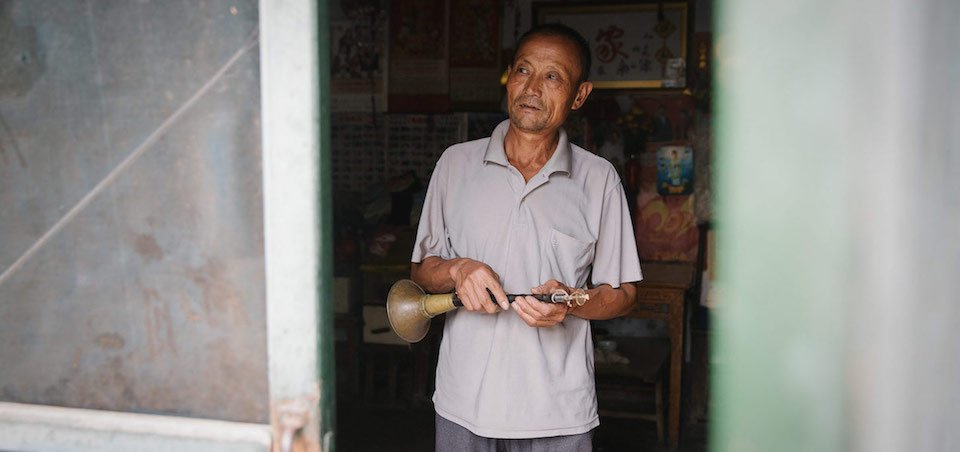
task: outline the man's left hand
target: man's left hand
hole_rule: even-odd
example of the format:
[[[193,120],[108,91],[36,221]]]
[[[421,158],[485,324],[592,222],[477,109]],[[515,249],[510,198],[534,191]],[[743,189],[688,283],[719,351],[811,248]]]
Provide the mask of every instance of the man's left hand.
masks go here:
[[[550,327],[562,322],[570,311],[570,307],[563,303],[542,302],[532,297],[527,296],[515,298],[512,308],[529,326],[536,327]],[[551,279],[542,285],[532,288],[530,293],[537,294],[551,294],[558,289],[563,290],[568,294],[573,292],[573,289],[555,280]]]

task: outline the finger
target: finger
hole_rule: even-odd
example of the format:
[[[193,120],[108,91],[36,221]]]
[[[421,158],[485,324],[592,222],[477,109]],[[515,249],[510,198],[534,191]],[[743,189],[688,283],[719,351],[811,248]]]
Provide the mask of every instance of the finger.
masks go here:
[[[550,312],[544,316],[548,318],[555,324],[560,323],[564,320],[566,316],[568,311],[568,307],[566,305],[562,304],[544,303],[548,305]]]
[[[481,282],[482,283],[477,283],[475,293],[476,299],[481,309],[490,314],[497,312],[497,305],[491,300],[486,284]]]
[[[462,288],[458,288],[458,292],[460,295],[465,308],[469,311],[474,312],[483,309],[477,300],[475,287],[471,282],[467,281],[463,283]]]
[[[458,290],[457,292],[458,296],[462,303],[464,309],[468,311],[476,311],[477,307],[475,302],[471,293],[465,290]]]
[[[532,297],[524,297],[530,300],[528,311],[530,314],[541,318],[549,316],[550,314],[554,312],[553,309],[554,303],[548,302],[543,302],[536,299]]]
[[[533,293],[551,294],[558,290],[563,290],[569,292],[565,285],[554,279],[550,279],[538,287],[538,291]]]
[[[530,304],[531,309],[535,310],[535,313],[531,313],[531,315],[543,321],[548,322],[552,325],[562,322],[565,318],[567,313],[567,306],[561,303],[541,302],[538,301]]]
[[[523,297],[525,302],[524,307],[525,311],[531,319],[535,320],[535,326],[542,327],[547,327],[555,325],[564,319],[565,310],[560,306],[550,303],[542,302],[532,297]]]
[[[532,327],[537,327],[542,326],[540,319],[534,316],[533,311],[530,306],[531,302],[538,303],[540,302],[529,297],[516,297],[514,301],[514,310],[521,318],[525,323]]]
[[[469,311],[477,311],[483,308],[476,295],[477,288],[476,280],[479,275],[478,271],[477,262],[469,262],[461,266],[458,280],[456,290],[465,308]]]
[[[500,310],[501,308],[498,302],[489,287],[485,287],[484,290],[486,297],[485,296],[486,307],[488,307],[488,312],[494,313]]]
[[[490,299],[487,290],[486,286],[482,284],[478,284],[475,289],[474,294],[476,300],[478,305],[478,309],[491,314],[496,312],[496,306]]]
[[[500,285],[498,276],[488,267],[483,267],[476,273],[476,277],[474,281],[478,290],[478,300],[482,305],[483,309],[489,313],[494,313],[498,311],[498,308],[502,308],[509,305],[506,301],[506,295]],[[496,295],[499,291],[500,296]]]
[[[491,285],[487,286],[500,308],[504,310],[509,310],[510,304],[506,294],[499,282],[494,280]]]
[[[471,300],[468,292],[466,283],[463,281],[459,281],[455,287],[455,291],[463,306],[463,308],[470,312],[472,309],[472,300]]]
[[[549,294],[551,290],[551,280],[550,280],[532,289],[531,288],[531,292],[535,294]]]

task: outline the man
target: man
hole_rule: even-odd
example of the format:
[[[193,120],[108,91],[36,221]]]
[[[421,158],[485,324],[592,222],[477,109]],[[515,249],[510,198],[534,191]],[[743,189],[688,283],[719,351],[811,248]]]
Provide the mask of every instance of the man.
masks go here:
[[[561,126],[570,111],[580,108],[593,88],[589,80],[590,51],[585,39],[568,27],[551,23],[533,28],[521,38],[506,86],[509,119],[500,124],[489,138],[450,146],[439,160],[429,185],[412,259],[412,279],[432,293],[457,292],[465,308],[447,314],[436,377],[436,451],[590,451],[592,430],[599,424],[593,375],[593,352],[589,320],[614,318],[628,312],[636,298],[635,282],[642,278],[625,195],[615,169],[605,160],[569,143]],[[590,301],[581,306],[541,302],[531,297],[519,297],[510,305],[505,293],[542,293],[586,287],[591,274]]]

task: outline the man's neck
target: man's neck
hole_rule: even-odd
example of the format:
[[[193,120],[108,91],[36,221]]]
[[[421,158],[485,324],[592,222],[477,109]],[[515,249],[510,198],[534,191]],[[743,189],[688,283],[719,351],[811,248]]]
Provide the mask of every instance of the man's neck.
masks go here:
[[[511,165],[518,169],[524,177],[527,182],[549,161],[556,149],[559,141],[559,130],[542,133],[536,133],[521,131],[511,125],[504,138],[504,148],[506,156]]]

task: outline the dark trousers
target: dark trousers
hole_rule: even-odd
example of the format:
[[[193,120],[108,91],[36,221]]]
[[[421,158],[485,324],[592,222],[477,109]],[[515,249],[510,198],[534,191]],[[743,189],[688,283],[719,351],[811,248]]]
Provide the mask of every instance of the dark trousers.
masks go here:
[[[541,438],[523,439],[497,439],[478,436],[461,426],[436,414],[436,452],[592,452],[592,439],[593,431],[575,435],[571,435]]]

